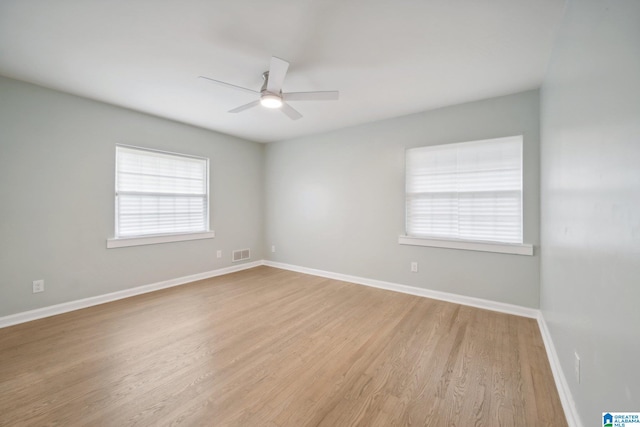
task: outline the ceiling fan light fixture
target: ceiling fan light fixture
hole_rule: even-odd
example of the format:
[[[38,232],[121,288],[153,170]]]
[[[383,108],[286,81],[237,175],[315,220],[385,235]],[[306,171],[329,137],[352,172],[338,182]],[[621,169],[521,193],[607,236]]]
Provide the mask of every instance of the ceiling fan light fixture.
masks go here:
[[[260,100],[260,104],[265,107],[267,108],[271,108],[273,109],[282,107],[283,103],[282,98],[274,94],[265,94],[261,96]]]

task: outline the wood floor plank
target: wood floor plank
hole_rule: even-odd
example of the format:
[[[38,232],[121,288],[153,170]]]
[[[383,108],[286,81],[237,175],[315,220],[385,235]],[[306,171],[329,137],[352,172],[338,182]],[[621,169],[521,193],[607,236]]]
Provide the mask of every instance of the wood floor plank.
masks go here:
[[[256,268],[10,327],[0,330],[0,426],[265,426],[269,427],[332,426],[566,426],[539,330],[534,320],[267,267]]]

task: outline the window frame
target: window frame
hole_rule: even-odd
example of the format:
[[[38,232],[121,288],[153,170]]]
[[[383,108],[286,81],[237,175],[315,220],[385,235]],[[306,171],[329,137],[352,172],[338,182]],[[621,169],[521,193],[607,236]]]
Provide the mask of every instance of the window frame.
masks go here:
[[[524,135],[515,135],[513,136],[501,137],[447,144],[437,144],[419,147],[410,147],[405,150],[405,170],[404,209],[405,211],[404,234],[399,236],[398,243],[404,245],[421,246],[452,249],[457,249],[523,255],[533,255],[533,245],[524,243],[524,195],[525,191],[524,174]],[[521,180],[521,192],[520,196],[521,210],[520,220],[522,237],[522,242],[517,243],[483,240],[475,240],[463,238],[432,236],[417,236],[409,235],[407,231],[408,219],[407,187],[407,150],[428,147],[455,146],[470,143],[479,143],[512,138],[520,138],[521,148],[521,162],[520,166]]]
[[[125,144],[116,144],[115,154],[114,158],[115,162],[114,173],[114,193],[113,197],[114,205],[114,222],[113,237],[107,239],[107,248],[115,248],[132,246],[145,245],[215,238],[215,232],[211,229],[210,220],[210,212],[211,208],[210,199],[210,162],[209,158],[187,154]],[[205,175],[204,179],[205,189],[204,197],[206,210],[205,215],[205,230],[192,232],[176,232],[166,233],[146,234],[131,236],[117,236],[119,215],[118,212],[118,189],[117,185],[118,175],[118,148],[121,147],[127,149],[163,154],[178,157],[202,160],[205,162]]]

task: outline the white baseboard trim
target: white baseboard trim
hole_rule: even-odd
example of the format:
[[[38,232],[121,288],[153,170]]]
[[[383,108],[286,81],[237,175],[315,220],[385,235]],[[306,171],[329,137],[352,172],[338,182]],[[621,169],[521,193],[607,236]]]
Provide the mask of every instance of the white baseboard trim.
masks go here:
[[[0,318],[0,328],[6,327],[34,320],[110,302],[133,296],[151,292],[158,290],[181,285],[196,281],[227,274],[252,268],[263,265],[263,260],[257,261],[190,275],[155,283],[136,287],[106,294],[63,303],[41,308],[5,316]]]
[[[478,308],[525,317],[537,319],[539,316],[539,310],[531,308],[510,304],[438,291],[371,279],[309,268],[265,260],[263,265],[287,270],[354,283],[387,290],[445,301]]]
[[[578,414],[567,380],[562,368],[546,322],[541,311],[537,319],[542,338],[546,349],[547,355],[555,382],[556,386],[567,421],[568,427],[584,427]]]

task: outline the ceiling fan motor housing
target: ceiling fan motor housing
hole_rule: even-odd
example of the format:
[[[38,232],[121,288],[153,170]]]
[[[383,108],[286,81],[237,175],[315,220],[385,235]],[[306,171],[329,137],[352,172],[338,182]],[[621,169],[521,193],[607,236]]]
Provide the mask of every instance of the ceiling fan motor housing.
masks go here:
[[[261,92],[260,103],[263,106],[269,108],[280,108],[283,103],[281,94],[276,94],[268,91],[267,88],[269,75],[269,71],[265,71],[262,76],[264,81],[260,91]]]

